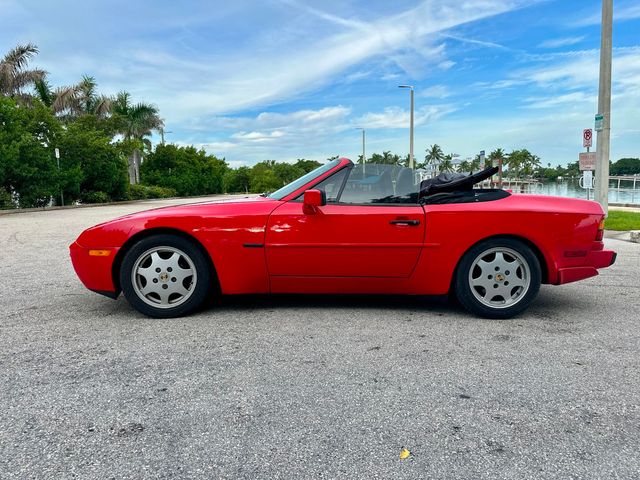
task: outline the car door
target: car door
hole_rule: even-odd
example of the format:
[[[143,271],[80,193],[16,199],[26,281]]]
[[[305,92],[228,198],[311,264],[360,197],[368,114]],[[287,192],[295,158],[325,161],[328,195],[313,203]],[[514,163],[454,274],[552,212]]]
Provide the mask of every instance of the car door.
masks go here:
[[[317,208],[314,214],[303,213],[302,196],[283,204],[273,211],[268,220],[265,245],[267,263],[270,276],[283,277],[354,277],[405,278],[410,276],[422,250],[425,228],[425,216],[423,208],[419,204],[402,201],[409,197],[396,196],[398,185],[390,168],[380,168],[367,165],[369,172],[363,172],[361,166],[343,169],[314,187],[323,190],[327,197],[327,204]]]

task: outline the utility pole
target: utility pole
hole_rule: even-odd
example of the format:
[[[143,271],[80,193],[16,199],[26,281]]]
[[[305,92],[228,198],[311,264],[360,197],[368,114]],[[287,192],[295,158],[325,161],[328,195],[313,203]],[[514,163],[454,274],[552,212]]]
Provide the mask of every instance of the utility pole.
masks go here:
[[[409,168],[414,169],[414,87],[409,85],[399,85],[399,88],[405,88],[410,90],[410,143],[409,164]]]
[[[163,126],[159,129],[161,136],[161,145],[165,145],[165,133],[174,133],[171,131],[165,131]]]
[[[613,0],[602,0],[602,16],[600,60],[598,114],[603,116],[601,130],[596,125],[597,136],[595,190],[595,200],[600,203],[605,212],[608,213],[608,196],[610,141],[611,109],[611,82],[612,60],[612,36]]]

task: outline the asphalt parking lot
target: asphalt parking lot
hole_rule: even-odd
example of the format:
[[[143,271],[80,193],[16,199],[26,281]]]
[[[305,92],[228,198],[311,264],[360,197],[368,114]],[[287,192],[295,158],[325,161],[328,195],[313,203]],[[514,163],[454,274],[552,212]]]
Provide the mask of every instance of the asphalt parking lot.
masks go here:
[[[607,238],[607,246],[618,251],[618,262],[598,277],[562,287],[543,286],[535,304],[519,318],[502,321],[475,319],[458,307],[435,299],[387,297],[257,297],[224,299],[218,306],[187,318],[167,320],[147,319],[131,309],[123,298],[114,301],[85,290],[72,270],[67,247],[85,227],[123,214],[180,201],[175,200],[0,216],[0,479],[46,479],[235,478],[371,478],[497,479],[640,478],[640,245]],[[403,446],[412,453],[406,460],[398,457]]]

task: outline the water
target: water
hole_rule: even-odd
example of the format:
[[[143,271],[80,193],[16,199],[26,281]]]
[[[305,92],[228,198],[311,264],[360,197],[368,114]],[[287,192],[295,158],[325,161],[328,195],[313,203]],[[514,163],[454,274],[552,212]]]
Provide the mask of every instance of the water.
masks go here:
[[[569,197],[587,199],[587,191],[579,186],[577,178],[560,182],[549,182],[531,185],[527,189],[527,193]],[[640,205],[640,178],[636,183],[636,190],[633,189],[633,182],[626,181],[622,181],[620,185],[620,190],[617,189],[618,181],[611,181],[609,187],[609,193],[608,197],[609,203],[633,204]],[[594,191],[590,190],[589,195],[589,199],[594,200]],[[511,188],[507,186],[504,188]]]

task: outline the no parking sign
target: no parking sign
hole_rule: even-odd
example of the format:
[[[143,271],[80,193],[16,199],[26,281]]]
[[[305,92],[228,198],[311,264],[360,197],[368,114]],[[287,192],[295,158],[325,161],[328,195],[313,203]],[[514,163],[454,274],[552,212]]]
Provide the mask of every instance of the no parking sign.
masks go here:
[[[593,135],[592,133],[592,129],[584,129],[583,132],[583,147],[587,148],[592,146],[592,139]]]

